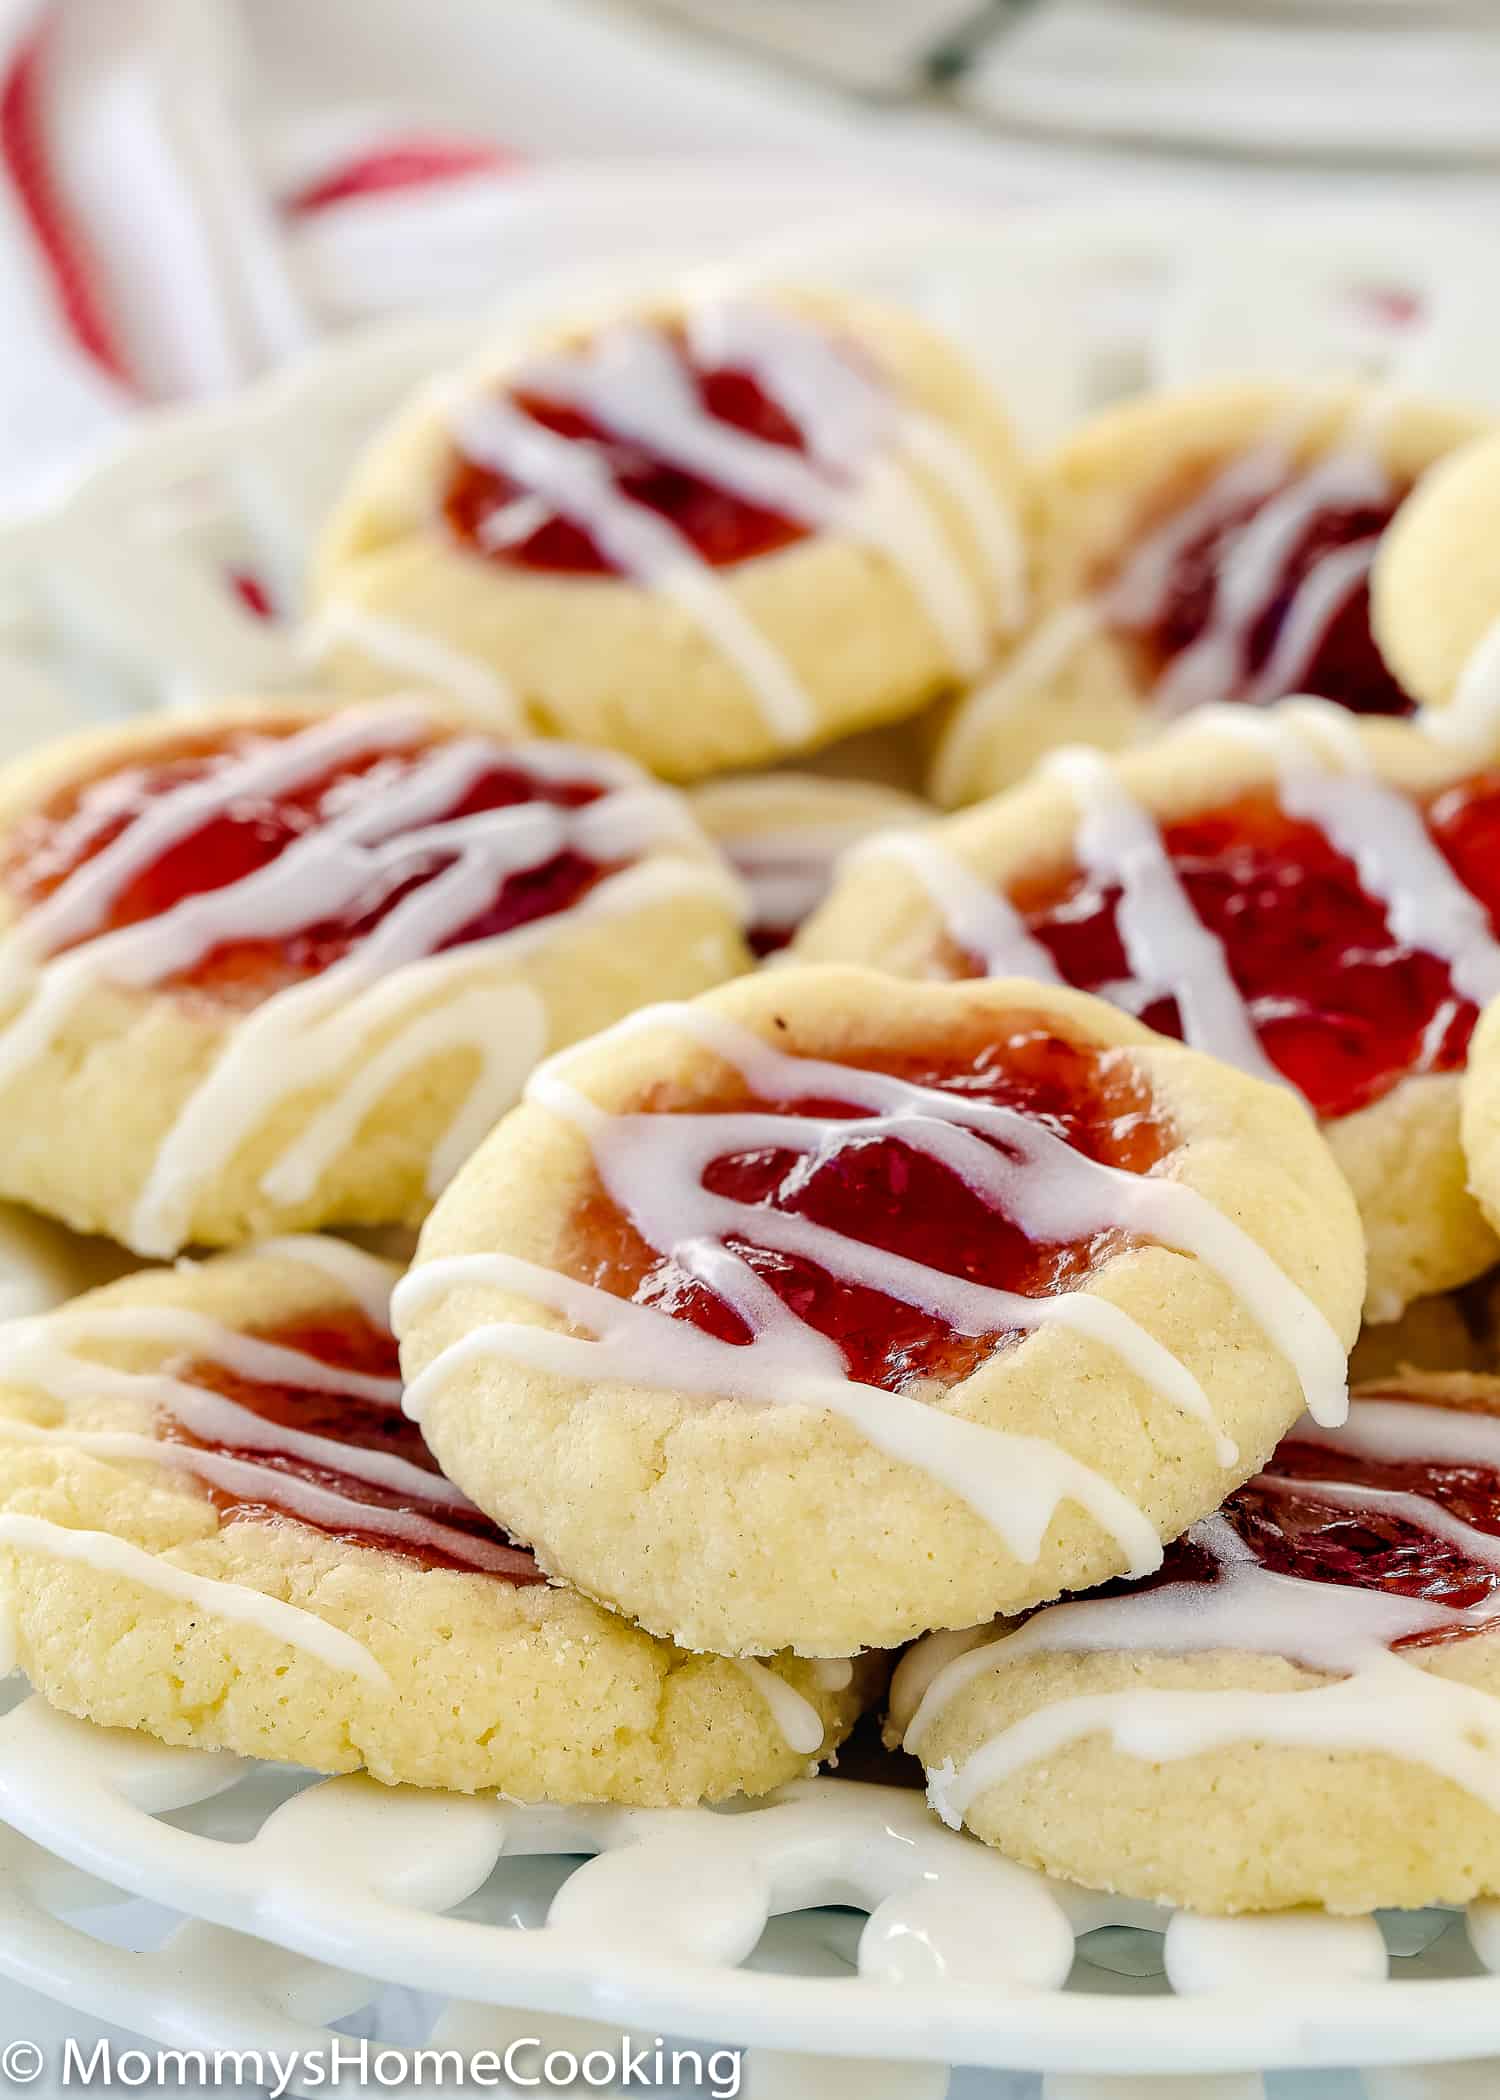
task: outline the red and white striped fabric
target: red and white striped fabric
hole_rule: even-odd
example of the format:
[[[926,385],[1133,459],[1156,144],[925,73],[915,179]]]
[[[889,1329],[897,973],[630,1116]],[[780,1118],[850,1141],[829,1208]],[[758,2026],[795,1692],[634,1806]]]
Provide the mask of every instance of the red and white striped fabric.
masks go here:
[[[233,387],[308,343],[325,325],[324,306],[298,255],[312,226],[325,253],[336,221],[358,220],[360,246],[371,243],[372,216],[389,215],[391,240],[382,242],[393,298],[399,299],[403,251],[418,261],[424,240],[411,204],[466,185],[502,183],[519,159],[492,141],[443,128],[421,113],[329,108],[288,124],[279,112],[259,109],[239,12],[230,0],[0,0],[0,305],[7,318],[6,356],[0,362],[0,511],[30,500],[141,404],[202,396]]]

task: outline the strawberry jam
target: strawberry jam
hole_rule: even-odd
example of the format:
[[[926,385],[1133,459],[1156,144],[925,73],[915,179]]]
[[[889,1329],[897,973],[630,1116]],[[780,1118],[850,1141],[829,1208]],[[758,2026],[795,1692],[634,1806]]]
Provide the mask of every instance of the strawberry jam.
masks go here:
[[[1233,1493],[1221,1514],[1266,1570],[1296,1578],[1414,1598],[1457,1608],[1484,1607],[1500,1595],[1500,1567],[1479,1559],[1463,1545],[1424,1527],[1418,1517],[1320,1495],[1318,1482],[1419,1496],[1471,1527],[1500,1541],[1500,1474],[1475,1464],[1370,1457],[1341,1446],[1300,1442],[1294,1433],[1279,1446],[1267,1471]],[[1169,1547],[1163,1567],[1146,1586],[1218,1580],[1215,1561],[1189,1537]],[[1444,1627],[1404,1637],[1397,1647],[1440,1645],[1471,1636],[1478,1628]],[[1355,1402],[1378,1407],[1381,1398],[1357,1393]],[[1398,1401],[1406,1397],[1392,1389],[1381,1397]]]
[[[215,812],[120,885],[85,938],[91,939],[160,916],[185,900],[251,879],[322,826],[367,807],[382,847],[409,831],[525,804],[580,809],[605,793],[596,781],[533,774],[504,746],[450,806],[389,830],[378,825],[380,803],[433,751],[430,743],[366,752],[285,793],[230,793]],[[273,730],[195,739],[71,785],[15,827],[2,877],[23,908],[39,904],[173,791],[222,773],[268,746]],[[329,968],[367,938],[400,903],[454,864],[458,848],[434,840],[405,853],[387,850],[372,860],[368,882],[350,907],[320,917],[313,875],[304,919],[268,936],[220,944],[164,984],[248,1004]],[[616,867],[567,847],[531,865],[497,876],[489,902],[439,944],[446,949],[494,937],[572,906]]]
[[[1279,489],[1273,496],[1227,508],[1179,549],[1148,620],[1123,627],[1140,644],[1146,676],[1153,682],[1184,652],[1205,637],[1219,612],[1223,574],[1266,504],[1286,492]],[[1311,511],[1284,551],[1248,622],[1240,630],[1239,687],[1212,696],[1219,700],[1241,699],[1266,670],[1296,601],[1317,565],[1332,553],[1377,541],[1399,508],[1404,491],[1385,500],[1329,504]],[[1315,644],[1301,657],[1289,681],[1279,691],[1256,694],[1264,702],[1294,690],[1322,697],[1363,715],[1404,716],[1414,712],[1414,704],[1387,669],[1371,631],[1368,575],[1353,581],[1318,628]]]
[[[290,1518],[353,1544],[378,1548],[426,1566],[475,1572],[473,1562],[443,1546],[444,1535],[460,1535],[489,1550],[490,1571],[513,1583],[528,1584],[545,1580],[531,1559],[476,1509],[452,1501],[441,1473],[418,1428],[396,1406],[351,1393],[264,1383],[243,1377],[220,1362],[199,1360],[175,1371],[176,1377],[231,1401],[264,1422],[361,1451],[400,1459],[434,1477],[433,1500],[272,1445],[214,1441],[191,1432],[168,1415],[159,1427],[174,1441],[225,1454],[259,1468],[265,1492],[237,1493],[210,1483],[210,1497],[226,1520]],[[318,1363],[365,1376],[399,1380],[396,1338],[354,1310],[339,1310],[309,1322],[253,1330],[255,1338],[316,1359]],[[431,1538],[399,1536],[375,1528],[363,1529],[352,1512],[348,1524],[319,1522],[277,1499],[277,1476],[332,1491],[355,1505],[403,1512],[433,1525]]]
[[[1031,1297],[1079,1286],[1124,1240],[1116,1233],[1064,1244],[1036,1242],[944,1163],[886,1131],[861,1131],[871,1114],[837,1099],[797,1098],[767,1102],[742,1093],[706,1099],[662,1091],[642,1106],[668,1120],[674,1111],[814,1116],[848,1122],[848,1137],[818,1157],[772,1146],[745,1152],[727,1150],[707,1166],[701,1186],[748,1208],[745,1230],[724,1239],[800,1322],[837,1343],[852,1379],[898,1392],[924,1380],[960,1381],[991,1355],[1007,1333],[964,1334],[939,1315],[812,1262],[756,1243],[755,1211],[791,1213],[853,1240],[966,1281]],[[1114,1054],[1066,1039],[1039,1021],[949,1046],[944,1053],[895,1059],[844,1052],[844,1063],[882,1072],[960,1099],[1011,1106],[1096,1161],[1144,1174],[1170,1150],[1173,1142],[1136,1075]],[[673,1259],[652,1249],[601,1189],[574,1218],[568,1265],[574,1274],[617,1295],[656,1307],[732,1345],[751,1342],[751,1329],[738,1313]]]
[[[1364,892],[1355,868],[1314,825],[1287,815],[1270,794],[1256,794],[1160,828],[1167,853],[1196,916],[1222,942],[1227,963],[1268,1058],[1324,1119],[1346,1115],[1381,1097],[1408,1072],[1462,1069],[1477,1009],[1454,990],[1446,961],[1397,940],[1383,905]],[[1180,1038],[1182,1017],[1173,997],[1136,1000],[1119,925],[1119,886],[1077,870],[1015,887],[1010,898],[1069,984],[1130,1006],[1148,1025]],[[1426,810],[1429,831],[1460,878],[1500,924],[1500,773],[1477,776],[1436,798]],[[980,961],[950,945],[940,960],[953,975],[981,975]]]
[[[807,526],[754,504],[657,457],[637,442],[612,432],[582,410],[518,389],[507,398],[533,421],[564,438],[603,448],[618,493],[668,522],[707,564],[720,568],[779,551],[806,537]],[[460,455],[453,464],[442,502],[448,528],[465,547],[491,560],[558,574],[599,575],[619,573],[585,528],[554,513],[528,515],[528,490],[500,472]],[[746,370],[696,366],[681,338],[669,337],[707,415],[765,443],[802,452],[805,436]],[[513,527],[500,516],[513,505],[518,521]]]

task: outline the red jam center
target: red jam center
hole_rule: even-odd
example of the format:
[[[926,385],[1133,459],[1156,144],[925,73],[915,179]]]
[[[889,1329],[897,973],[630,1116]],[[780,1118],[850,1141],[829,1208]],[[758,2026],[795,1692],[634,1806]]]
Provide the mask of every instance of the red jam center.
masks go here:
[[[272,1475],[281,1475],[327,1489],[366,1507],[405,1512],[511,1553],[520,1550],[481,1513],[425,1500],[287,1451],[216,1442],[191,1434],[168,1417],[161,1427],[173,1440],[228,1454],[266,1470],[266,1491],[251,1497],[210,1485],[211,1499],[226,1519],[289,1518],[354,1544],[375,1547],[429,1567],[475,1572],[471,1563],[432,1544],[357,1525],[315,1523],[306,1513],[277,1501]],[[397,1410],[354,1394],[263,1383],[243,1378],[220,1362],[194,1361],[174,1375],[234,1402],[262,1420],[349,1447],[403,1459],[442,1482],[443,1477],[417,1426]],[[400,1378],[395,1337],[352,1310],[331,1312],[314,1321],[252,1330],[256,1338],[316,1359],[321,1364],[367,1376]],[[503,1579],[527,1584],[545,1579],[528,1559]]]
[[[1230,1496],[1221,1512],[1264,1569],[1303,1580],[1383,1592],[1460,1608],[1484,1606],[1500,1594],[1500,1569],[1475,1558],[1461,1543],[1436,1535],[1408,1516],[1336,1502],[1318,1493],[1318,1481],[1419,1495],[1478,1531],[1500,1539],[1500,1476],[1476,1465],[1365,1457],[1344,1448],[1301,1442],[1293,1435],[1279,1446],[1267,1471]],[[1150,1585],[1218,1579],[1214,1561],[1190,1540],[1178,1540]],[[1471,1637],[1478,1628],[1443,1628],[1398,1640],[1396,1647],[1440,1645]],[[1393,1390],[1382,1396],[1395,1401],[1404,1397]]]
[[[284,794],[236,794],[223,809],[150,863],[118,891],[88,939],[159,916],[188,898],[221,889],[252,876],[326,821],[367,804],[374,810],[428,753],[431,745],[364,755]],[[25,908],[41,902],[172,790],[235,765],[266,739],[245,731],[221,740],[187,740],[176,750],[73,784],[16,827],[3,868],[4,882]],[[453,863],[455,851],[436,843],[372,874],[368,888],[350,908],[320,919],[309,905],[308,923],[275,936],[222,944],[166,984],[248,1003],[329,968],[369,935],[398,904]],[[489,903],[441,944],[446,949],[494,937],[572,906],[615,868],[568,847],[538,864],[499,878]],[[565,809],[582,808],[605,792],[596,782],[534,776],[498,745],[495,760],[449,808],[422,817],[422,827],[536,801]]]
[[[1226,511],[1178,551],[1154,619],[1146,627],[1130,629],[1143,647],[1153,679],[1208,631],[1215,612],[1218,584],[1228,559],[1270,497]],[[1322,626],[1317,644],[1295,680],[1295,690],[1318,695],[1363,715],[1403,716],[1414,712],[1414,704],[1388,671],[1371,631],[1368,580],[1363,578],[1341,598],[1336,611]],[[1285,553],[1261,607],[1245,634],[1240,670],[1246,687],[1264,670],[1285,627],[1292,604],[1317,562],[1337,550],[1378,538],[1400,507],[1400,495],[1380,504],[1326,506],[1313,511]],[[1245,695],[1231,690],[1215,697],[1229,701]]]
[[[812,1098],[767,1102],[744,1096],[709,1100],[656,1097],[645,1106],[665,1116],[676,1110],[810,1115],[850,1121],[851,1138],[815,1165],[789,1148],[724,1153],[705,1169],[703,1187],[748,1206],[797,1215],[864,1244],[981,1285],[1037,1297],[1076,1286],[1124,1242],[1120,1234],[1063,1243],[1035,1242],[949,1168],[890,1134],[858,1132],[869,1112],[836,1100]],[[844,1059],[964,1099],[1005,1104],[1062,1136],[1089,1158],[1145,1173],[1173,1144],[1138,1079],[1116,1056],[1063,1039],[1038,1022],[936,1057]],[[869,1286],[845,1280],[819,1264],[759,1246],[752,1227],[725,1240],[804,1324],[839,1344],[851,1379],[897,1391],[929,1378],[952,1384],[969,1375],[1007,1336],[1007,1331],[962,1335],[946,1319]],[[577,1214],[569,1265],[573,1273],[618,1295],[657,1307],[732,1345],[751,1341],[747,1324],[711,1290],[643,1241],[602,1191]]]
[[[508,398],[537,423],[565,438],[604,447],[619,494],[666,519],[708,565],[727,566],[781,550],[806,536],[807,527],[659,459],[637,442],[612,432],[581,410],[519,390]],[[453,465],[442,503],[447,525],[464,546],[488,559],[559,574],[597,575],[620,573],[584,527],[554,513],[501,536],[497,515],[528,498],[526,489],[503,474],[460,454]],[[764,442],[797,451],[806,449],[802,432],[744,369],[696,366],[680,338],[670,337],[704,410],[717,421]]]
[[[1363,891],[1356,869],[1315,826],[1287,815],[1271,795],[1257,794],[1161,828],[1164,846],[1197,918],[1221,940],[1230,971],[1269,1059],[1323,1119],[1346,1115],[1381,1097],[1407,1072],[1461,1070],[1476,1017],[1476,1008],[1455,991],[1446,961],[1402,944],[1391,931],[1385,907]],[[1119,1002],[1132,977],[1119,928],[1120,888],[1077,869],[1060,877],[1017,886],[1010,898],[1067,983]],[[1500,774],[1485,774],[1445,792],[1425,810],[1429,831],[1459,877],[1500,924]],[[1184,1028],[1176,999],[1161,997],[1138,1009],[1146,1024],[1180,1039]],[[953,975],[982,975],[979,959],[949,946],[942,960]]]

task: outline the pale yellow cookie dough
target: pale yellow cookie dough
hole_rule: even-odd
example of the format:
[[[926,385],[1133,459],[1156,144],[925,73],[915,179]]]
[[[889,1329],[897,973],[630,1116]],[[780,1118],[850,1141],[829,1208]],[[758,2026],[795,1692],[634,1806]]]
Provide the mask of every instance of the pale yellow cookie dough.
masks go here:
[[[102,1457],[65,1441],[41,1446],[7,1442],[0,1420],[0,1513],[109,1535],[158,1557],[166,1568],[235,1585],[299,1608],[362,1644],[390,1681],[372,1682],[262,1628],[43,1549],[0,1541],[0,1592],[13,1615],[21,1667],[53,1706],[103,1725],[142,1730],[166,1742],[294,1762],[330,1773],[364,1769],[380,1780],[566,1802],[615,1801],[668,1805],[765,1790],[808,1769],[809,1752],[790,1747],[756,1678],[731,1661],[683,1654],[567,1589],[439,1568],[332,1536],[287,1516],[221,1516],[190,1472],[145,1460]],[[200,1265],[145,1272],[74,1301],[60,1317],[137,1308],[196,1313],[238,1330],[274,1330],[317,1318],[348,1303],[328,1273],[287,1248],[216,1257]],[[13,1374],[0,1388],[0,1417],[71,1430],[154,1434],[157,1413],[148,1390],[56,1401]],[[866,1657],[847,1676],[785,1658],[767,1666],[815,1708],[831,1751],[880,1684],[880,1664]],[[99,1336],[71,1343],[71,1353],[117,1370],[156,1373],[182,1354],[157,1340]]]
[[[1373,1747],[1315,1746],[1246,1739],[1160,1761],[1125,1753],[1098,1729],[1055,1745],[978,1794],[963,1816],[967,1827],[1007,1857],[1084,1886],[1210,1914],[1277,1911],[1308,1905],[1343,1914],[1463,1902],[1500,1893],[1500,1812],[1434,1768]],[[909,1733],[918,1702],[945,1657],[912,1650],[893,1680],[887,1741],[907,1740],[930,1774],[945,1774],[1007,1730],[1075,1700],[1152,1691],[1192,1695],[1307,1692],[1338,1680],[1276,1654],[1221,1650],[1181,1654],[1141,1651],[1023,1652],[1008,1659],[1002,1642],[989,1662],[948,1696],[935,1691],[915,1737]],[[1500,1696],[1500,1636],[1490,1632],[1437,1647],[1406,1649],[1403,1659],[1439,1677]],[[1434,1377],[1401,1380],[1403,1395],[1455,1407],[1500,1405],[1500,1378]],[[1016,1630],[1003,1621],[972,1636],[977,1644]]]
[[[1049,750],[1072,741],[1119,749],[1166,725],[1153,719],[1133,640],[1086,617],[1089,605],[1144,536],[1181,510],[1236,459],[1274,439],[1284,439],[1292,461],[1304,469],[1343,446],[1372,448],[1397,483],[1414,482],[1444,456],[1490,426],[1477,412],[1414,399],[1379,401],[1370,387],[1258,382],[1225,383],[1148,395],[1091,418],[1037,469],[1035,581],[1031,619],[992,672],[954,705],[935,756],[931,784],[934,799],[949,806],[970,802],[1016,782]]]
[[[184,1110],[258,1008],[176,991],[95,983],[40,1047],[0,1080],[0,1194],[157,1255],[191,1243],[228,1244],[307,1225],[417,1223],[430,1204],[430,1161],[480,1073],[480,1050],[451,1043],[411,1059],[304,1193],[294,1198],[268,1193],[263,1177],[403,1027],[481,994],[493,1000],[490,1046],[513,1055],[517,1090],[536,1056],[579,1038],[653,999],[694,993],[749,966],[733,894],[725,888],[719,859],[682,808],[679,828],[666,830],[645,849],[642,860],[685,879],[636,896],[613,912],[600,903],[533,924],[548,931],[517,945],[473,943],[471,966],[420,988],[395,1011],[373,1016],[328,1078],[271,1095],[268,1108],[224,1167],[199,1179],[176,1226],[140,1227],[135,1212],[159,1152]],[[279,699],[148,718],[55,743],[0,772],[0,863],[19,826],[73,783],[164,753],[197,734],[248,726],[301,728],[328,715],[327,702]],[[0,994],[0,1032],[19,1024],[43,974],[12,979]],[[0,935],[14,935],[22,916],[0,873]],[[462,725],[451,707],[423,701],[439,736],[457,734]]]
[[[1390,1321],[1412,1300],[1464,1283],[1493,1264],[1500,1252],[1500,1081],[1495,1089],[1496,1206],[1487,1219],[1469,1186],[1484,1194],[1476,1151],[1483,1116],[1475,1110],[1460,1142],[1460,1074],[1410,1075],[1372,1104],[1327,1124],[1325,1134],[1357,1197],[1368,1246],[1367,1320]],[[899,856],[868,853],[846,868],[827,903],[805,923],[790,951],[794,961],[867,963],[910,977],[942,976],[963,967],[931,890]],[[928,839],[990,891],[1003,892],[1060,873],[1073,864],[1078,804],[1063,780],[1040,772],[1031,780],[931,828]],[[1189,720],[1145,749],[1111,761],[1131,798],[1165,824],[1276,784],[1276,756],[1220,723]],[[1433,744],[1412,726],[1388,721],[1357,727],[1340,717],[1340,726],[1358,737],[1382,782],[1416,792],[1433,792],[1476,770],[1476,755]],[[1489,1040],[1500,1042],[1493,1028],[1477,1036],[1471,1066]]]
[[[1381,651],[1404,686],[1427,707],[1440,708],[1451,702],[1476,651],[1500,619],[1500,437],[1484,436],[1437,465],[1404,507],[1384,536],[1372,575],[1372,624]],[[1490,710],[1491,722],[1500,714],[1499,696]]]
[[[773,1406],[519,1364],[481,1337],[425,1390],[423,1425],[445,1468],[477,1503],[529,1540],[545,1565],[649,1627],[696,1649],[836,1655],[1015,1608],[1119,1573],[1127,1561],[1118,1537],[1065,1493],[1033,1560],[1015,1552],[967,1499],[917,1463],[891,1459],[840,1414],[790,1400]],[[1117,1054],[1148,1088],[1177,1142],[1157,1171],[1197,1191],[1259,1243],[1325,1313],[1345,1348],[1353,1339],[1364,1278],[1358,1223],[1348,1192],[1303,1106],[1290,1095],[1179,1047],[1094,999],[1016,981],[917,985],[862,969],[766,971],[696,1002],[795,1056],[877,1060],[1006,1036],[1020,1015]],[[1132,1317],[1197,1375],[1238,1460],[1221,1465],[1208,1423],[1181,1411],[1105,1344],[1053,1325],[1000,1348],[972,1377],[918,1395],[937,1412],[1058,1447],[1124,1493],[1164,1538],[1174,1536],[1259,1465],[1305,1403],[1295,1374],[1232,1289],[1193,1256],[1140,1244],[1105,1259],[1080,1289]],[[498,1250],[571,1274],[579,1209],[596,1185],[590,1147],[578,1128],[532,1100],[507,1117],[442,1197],[420,1238],[417,1265]],[[562,1075],[588,1099],[619,1112],[653,1098],[715,1100],[729,1072],[666,1016],[587,1045],[564,1061]],[[466,1278],[400,1309],[408,1379],[491,1321],[563,1326],[532,1299]]]
[[[480,557],[457,541],[440,512],[453,452],[449,426],[454,402],[505,386],[539,353],[585,342],[593,329],[573,327],[539,343],[505,344],[412,403],[370,445],[326,531],[314,570],[314,628],[327,672],[352,691],[388,687],[397,658],[408,668],[434,646],[457,664],[454,685],[482,692],[488,679],[509,693],[530,730],[623,750],[667,778],[689,780],[730,768],[760,765],[914,715],[962,674],[905,572],[869,542],[844,531],[815,533],[778,552],[711,571],[738,615],[779,658],[811,706],[805,733],[777,726],[741,669],[679,602],[621,576],[549,574]],[[1021,459],[1002,410],[956,350],[910,315],[828,294],[764,294],[831,332],[887,379],[901,409],[927,418],[1025,540],[1026,497]],[[996,638],[1008,617],[968,512],[918,449],[902,449],[899,458],[936,530],[939,557],[988,602]],[[642,317],[670,323],[680,311],[662,305]]]

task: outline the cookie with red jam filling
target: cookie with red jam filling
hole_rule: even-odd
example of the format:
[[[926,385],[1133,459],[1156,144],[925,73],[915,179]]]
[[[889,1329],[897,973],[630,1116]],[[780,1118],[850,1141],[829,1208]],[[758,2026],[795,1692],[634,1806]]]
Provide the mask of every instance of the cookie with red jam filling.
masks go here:
[[[141,1273],[32,1320],[8,1323],[0,1343],[0,1581],[23,1669],[52,1705],[104,1725],[140,1729],[162,1740],[409,1783],[535,1799],[673,1804],[762,1790],[799,1774],[840,1740],[880,1681],[875,1663],[747,1665],[684,1654],[547,1580],[531,1555],[485,1517],[443,1476],[415,1425],[406,1418],[388,1303],[397,1269],[333,1239],[293,1236],[192,1266]]]
[[[627,311],[486,355],[416,401],[371,443],[326,533],[316,568],[314,637],[334,678],[361,691],[416,674],[533,730],[621,750],[673,780],[768,763],[909,716],[983,670],[1023,616],[1028,566],[1023,468],[1003,410],[956,351],[911,316],[828,296],[757,295]]]
[[[154,1255],[308,1225],[413,1223],[546,1053],[651,999],[699,990],[749,965],[738,927],[742,900],[680,799],[616,755],[478,729],[432,701],[405,699],[341,708],[277,699],[154,718],[58,743],[0,773],[0,1193]]]
[[[1357,724],[1329,706],[1284,703],[1272,710],[1214,709],[1128,757],[1076,751],[1059,754],[1028,782],[926,831],[850,858],[829,901],[805,926],[792,953],[814,963],[843,959],[922,977],[1025,973],[1092,992],[1225,1061],[1295,1088],[1317,1115],[1358,1200],[1369,1250],[1368,1320],[1392,1321],[1411,1300],[1464,1283],[1495,1262],[1500,1244],[1470,1185],[1485,1190],[1475,1143],[1459,1129],[1462,1074],[1489,1069],[1478,1017],[1500,986],[1500,745],[1486,754],[1434,742],[1407,723]]]
[[[1338,1913],[1463,1902],[1500,1893],[1500,1385],[1493,1374],[1411,1374],[1355,1389],[1343,1428],[1297,1423],[1263,1471],[1169,1549],[1163,1566],[1145,1584],[1118,1584],[1014,1621],[913,1648],[893,1681],[890,1732],[923,1760],[934,1806],[1013,1858],[1085,1885],[1213,1914],[1319,1906]]]
[[[1098,1000],[1022,981],[914,984],[867,970],[767,971],[694,1002],[655,1008],[547,1065],[433,1211],[396,1302],[412,1407],[447,1471],[481,1507],[531,1540],[543,1566],[691,1649],[832,1656],[971,1621],[979,1597],[1021,1606],[1159,1559],[1162,1545],[1253,1471],[1302,1408],[1336,1418],[1363,1284],[1359,1222],[1333,1161],[1296,1097],[1169,1042]]]
[[[1222,703],[1258,709],[1292,693],[1320,696],[1360,717],[1405,717],[1422,695],[1401,682],[1399,662],[1387,660],[1371,620],[1371,566],[1417,485],[1436,463],[1490,425],[1475,412],[1352,386],[1254,382],[1151,395],[1091,419],[1038,471],[1036,581],[1031,622],[993,672],[956,705],[935,757],[933,796],[952,807],[1019,781],[1043,753],[1074,740],[1112,749],[1139,742],[1200,705]]]

